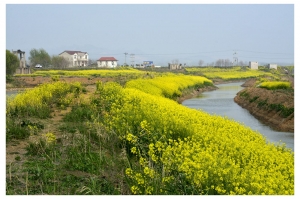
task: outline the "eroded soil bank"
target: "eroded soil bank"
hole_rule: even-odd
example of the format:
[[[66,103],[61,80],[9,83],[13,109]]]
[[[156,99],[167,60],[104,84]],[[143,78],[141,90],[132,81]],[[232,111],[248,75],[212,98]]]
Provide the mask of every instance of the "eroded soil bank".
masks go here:
[[[294,132],[294,90],[269,90],[262,88],[258,88],[254,86],[255,82],[255,79],[250,79],[246,83],[242,85],[247,87],[236,94],[238,95],[233,100],[242,107],[246,109],[256,118],[265,124],[278,131],[289,132]]]

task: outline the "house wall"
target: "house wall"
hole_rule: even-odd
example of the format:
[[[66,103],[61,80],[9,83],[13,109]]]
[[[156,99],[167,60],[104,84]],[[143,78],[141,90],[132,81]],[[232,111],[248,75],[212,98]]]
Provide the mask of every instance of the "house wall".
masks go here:
[[[249,68],[252,69],[258,69],[258,62],[249,62]]]
[[[77,56],[77,61],[76,59],[77,63],[75,64],[74,65],[74,66],[78,66],[85,67],[89,64],[88,63],[89,58],[87,53],[78,53]]]
[[[98,67],[109,68],[113,68],[117,67],[117,61],[97,61],[97,65]]]
[[[69,63],[70,64],[66,67],[73,67],[73,55],[68,54],[67,52],[64,52],[62,53],[58,56],[64,57]]]
[[[272,69],[272,68],[277,70],[277,64],[268,64],[268,68],[271,69]]]
[[[180,64],[169,64],[169,68],[170,70],[174,70],[181,69],[181,68]]]
[[[69,63],[68,67],[82,67],[80,66],[84,67],[88,65],[88,63],[89,57],[87,53],[75,53],[72,55],[71,55],[66,52],[64,52],[59,55],[60,56],[61,56],[65,58],[65,59],[69,61]]]

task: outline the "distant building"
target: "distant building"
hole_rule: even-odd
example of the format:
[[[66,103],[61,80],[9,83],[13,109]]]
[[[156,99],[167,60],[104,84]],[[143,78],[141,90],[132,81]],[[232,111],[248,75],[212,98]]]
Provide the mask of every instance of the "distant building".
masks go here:
[[[169,62],[168,67],[171,71],[172,70],[182,69],[182,64],[170,64]]]
[[[249,68],[252,69],[257,70],[258,68],[258,62],[252,62],[254,61],[251,62],[250,60],[249,64]]]
[[[101,58],[97,60],[97,65],[98,67],[107,68],[114,68],[118,66],[117,60],[118,62],[118,60],[113,57],[101,57]]]
[[[146,67],[152,67],[153,65],[153,61],[143,61],[143,66]]]
[[[19,67],[20,68],[17,68],[15,73],[18,74],[30,74],[30,68],[26,66],[26,64],[25,51],[21,51],[20,49],[16,51],[13,51],[12,49],[12,53],[17,56],[20,62]]]
[[[137,64],[133,67],[138,68],[143,68],[146,67],[142,64]]]
[[[269,64],[268,63],[267,68],[272,69],[272,68],[277,70],[277,64]]]
[[[68,51],[68,50],[59,54],[59,56],[64,57],[69,63],[68,67],[86,67],[88,65],[89,57],[87,52],[75,51]]]

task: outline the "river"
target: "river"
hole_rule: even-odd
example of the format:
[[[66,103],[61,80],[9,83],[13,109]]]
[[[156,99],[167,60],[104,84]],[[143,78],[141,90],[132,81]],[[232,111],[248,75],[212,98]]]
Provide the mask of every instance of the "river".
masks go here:
[[[287,148],[291,148],[294,152],[294,133],[286,132],[281,132],[273,130],[269,126],[265,125],[259,121],[246,110],[234,102],[234,98],[239,91],[244,88],[240,86],[245,82],[240,82],[236,83],[220,84],[216,86],[220,89],[209,91],[201,93],[199,97],[186,100],[182,102],[182,105],[195,109],[200,109],[213,115],[214,114],[218,115],[225,116],[241,123],[260,133],[266,137],[270,142],[279,143],[285,143]]]

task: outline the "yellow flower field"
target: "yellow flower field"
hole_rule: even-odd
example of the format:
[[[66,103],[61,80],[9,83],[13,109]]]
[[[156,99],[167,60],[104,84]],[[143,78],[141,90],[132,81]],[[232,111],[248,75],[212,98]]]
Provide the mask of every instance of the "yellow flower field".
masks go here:
[[[208,80],[207,78],[199,76],[177,75],[169,74],[164,76],[151,79],[142,79],[132,80],[126,83],[126,88],[134,88],[153,95],[161,96],[173,99],[174,98],[180,96],[181,96],[183,90],[189,88],[196,88],[203,87],[206,85],[213,85],[211,80]]]
[[[140,166],[132,166],[126,173],[131,186],[132,193],[137,194],[217,194],[225,195],[230,194],[261,195],[265,194],[272,195],[294,195],[294,154],[283,146],[268,143],[262,135],[234,121],[218,116],[213,116],[201,111],[193,110],[180,105],[173,101],[160,96],[148,94],[132,88],[121,89],[115,84],[108,84],[110,98],[115,100],[111,101],[109,111],[105,116],[105,122],[107,130],[118,134],[128,145],[132,154],[139,158]],[[184,190],[182,184],[186,184]]]
[[[210,79],[215,79],[217,78],[225,80],[237,79],[252,78],[256,78],[262,76],[269,76],[274,78],[278,77],[272,73],[259,70],[252,70],[248,68],[235,67],[229,68],[219,68],[209,67],[203,68],[197,67],[199,68],[185,68],[186,71],[192,74],[199,73],[200,73],[204,76]]]

